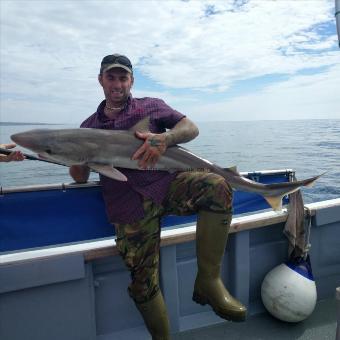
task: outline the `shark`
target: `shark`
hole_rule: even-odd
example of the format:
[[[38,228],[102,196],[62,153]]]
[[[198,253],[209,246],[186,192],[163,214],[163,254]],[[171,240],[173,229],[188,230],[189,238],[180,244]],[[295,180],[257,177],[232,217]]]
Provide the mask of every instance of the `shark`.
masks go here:
[[[90,128],[62,129],[36,129],[12,134],[11,139],[17,144],[38,154],[40,159],[68,166],[77,165],[86,165],[91,169],[103,175],[119,181],[127,181],[127,177],[117,168],[138,169],[142,171],[149,170],[160,170],[172,172],[177,171],[208,171],[222,176],[231,186],[235,190],[255,193],[263,196],[270,206],[276,211],[282,210],[282,197],[297,191],[302,187],[312,186],[321,175],[316,176],[299,181],[269,184],[262,184],[242,176],[235,167],[223,168],[191,152],[182,146],[176,145],[168,147],[153,169],[139,169],[138,160],[132,160],[132,154],[145,142],[136,137],[135,131],[149,131],[149,116],[140,121],[128,130],[109,130]]]

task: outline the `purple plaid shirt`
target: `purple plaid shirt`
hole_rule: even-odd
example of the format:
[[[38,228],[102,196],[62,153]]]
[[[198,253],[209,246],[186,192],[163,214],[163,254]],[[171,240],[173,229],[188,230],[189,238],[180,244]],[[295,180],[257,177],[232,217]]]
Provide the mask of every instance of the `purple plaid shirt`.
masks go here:
[[[109,221],[113,223],[132,223],[144,217],[143,202],[143,198],[147,198],[151,199],[158,204],[162,203],[167,193],[171,181],[175,178],[176,174],[171,174],[165,171],[158,171],[138,170],[118,168],[128,179],[127,183],[111,179],[105,176],[100,175],[104,200]],[[117,118],[113,120],[108,118],[104,113],[105,100],[99,105],[97,111],[84,121],[81,125],[82,128],[93,128],[117,130],[126,130],[130,128],[146,116],[150,116],[150,131],[154,133],[161,133],[174,127],[185,116],[168,106],[164,101],[154,98],[134,98],[130,96],[124,108]]]

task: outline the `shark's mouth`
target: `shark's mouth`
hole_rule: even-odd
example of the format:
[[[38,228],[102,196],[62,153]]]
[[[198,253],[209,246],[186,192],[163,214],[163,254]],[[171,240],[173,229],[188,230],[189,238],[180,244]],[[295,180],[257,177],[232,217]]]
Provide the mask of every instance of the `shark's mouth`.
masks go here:
[[[74,164],[71,162],[65,162],[55,157],[51,157],[49,154],[43,153],[44,154],[38,153],[38,157],[43,160],[46,161],[58,164],[66,165],[69,166]]]
[[[38,152],[37,156],[42,159],[44,160],[48,160],[49,159],[45,156],[39,153]]]

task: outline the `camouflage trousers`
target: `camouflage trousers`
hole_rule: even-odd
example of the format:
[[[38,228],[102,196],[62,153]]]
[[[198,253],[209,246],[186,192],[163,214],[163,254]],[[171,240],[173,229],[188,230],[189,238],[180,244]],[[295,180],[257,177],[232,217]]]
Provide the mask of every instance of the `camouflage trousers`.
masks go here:
[[[134,223],[128,224],[116,224],[117,238],[117,247],[126,265],[131,273],[131,282],[128,288],[129,295],[138,303],[142,303],[150,300],[159,291],[159,263],[160,241],[160,221],[163,216],[168,215],[191,215],[203,210],[214,211],[212,212],[232,214],[232,189],[221,176],[212,173],[204,172],[180,172],[170,186],[167,196],[162,205],[158,205],[149,199],[144,200],[144,210],[145,214],[144,218]]]

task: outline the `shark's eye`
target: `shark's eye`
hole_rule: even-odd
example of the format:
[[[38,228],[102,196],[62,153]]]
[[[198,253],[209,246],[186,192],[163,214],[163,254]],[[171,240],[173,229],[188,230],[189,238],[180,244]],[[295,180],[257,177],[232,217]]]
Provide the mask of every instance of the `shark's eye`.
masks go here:
[[[52,154],[52,153],[51,149],[47,149],[44,151],[48,154]]]

